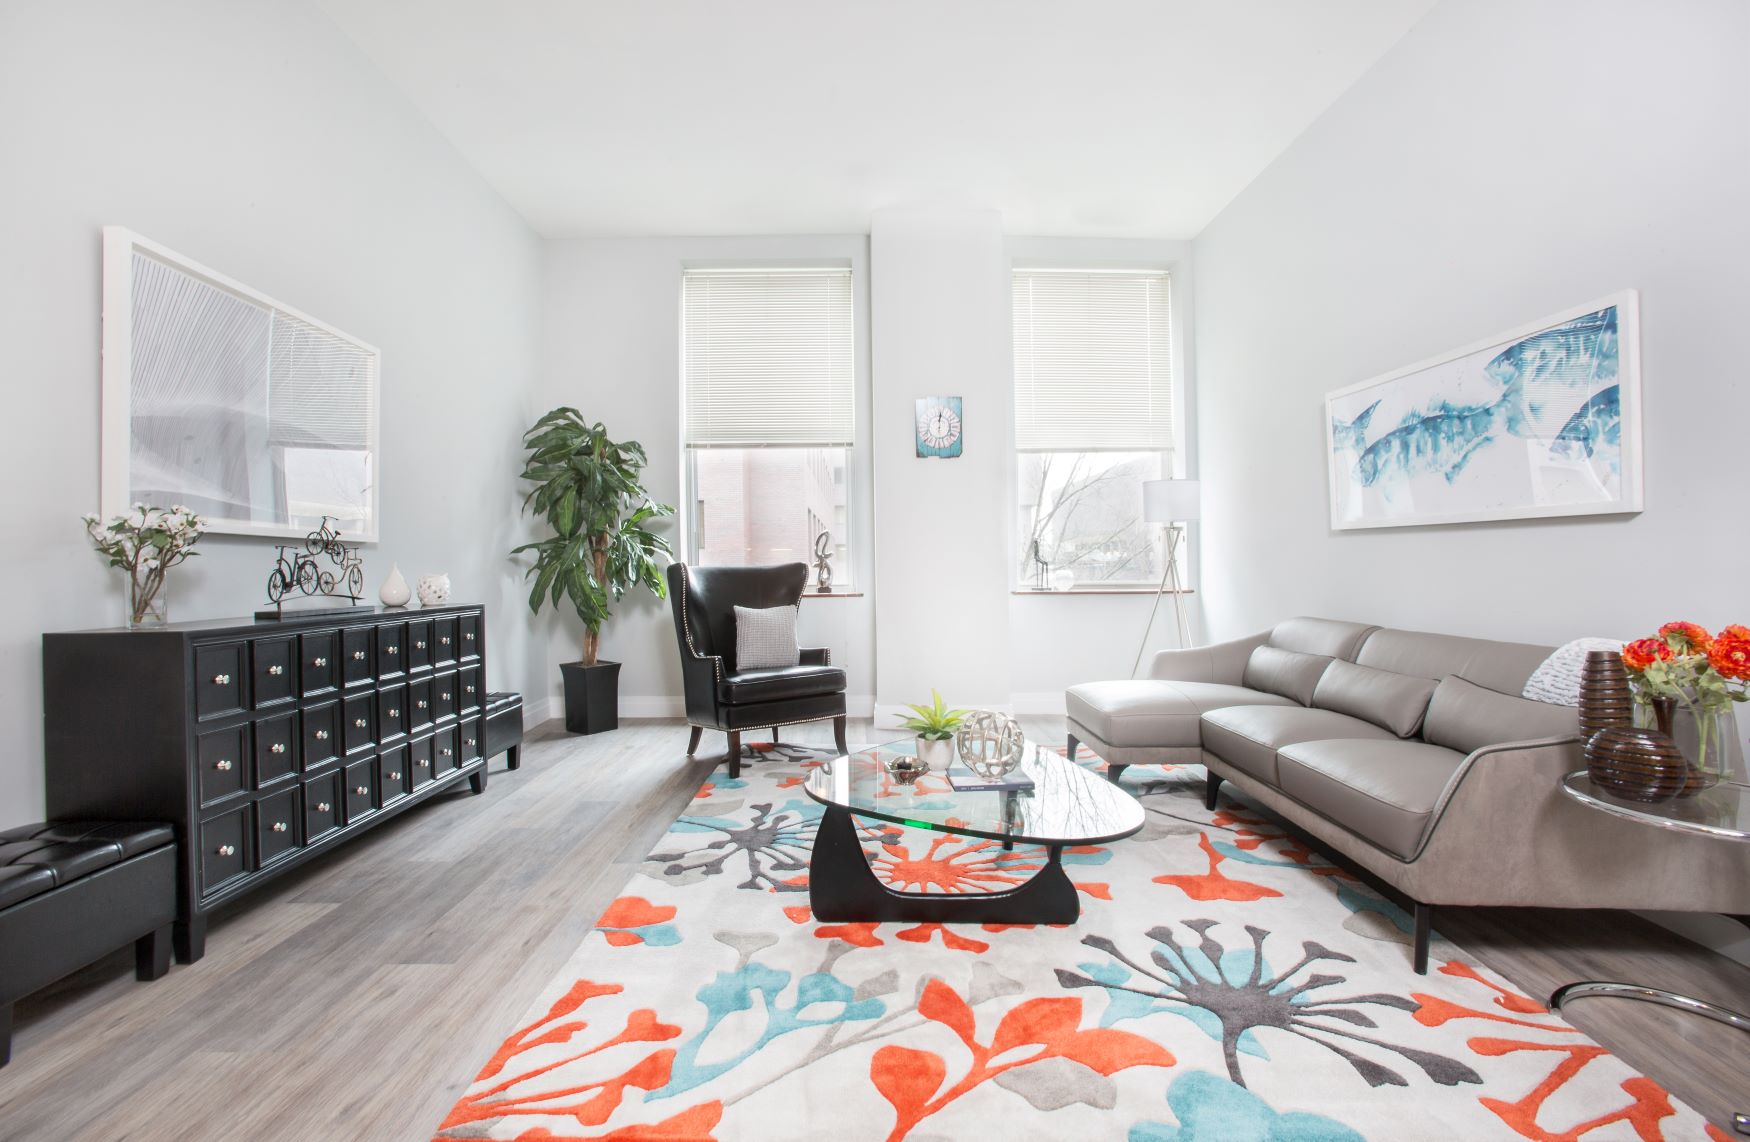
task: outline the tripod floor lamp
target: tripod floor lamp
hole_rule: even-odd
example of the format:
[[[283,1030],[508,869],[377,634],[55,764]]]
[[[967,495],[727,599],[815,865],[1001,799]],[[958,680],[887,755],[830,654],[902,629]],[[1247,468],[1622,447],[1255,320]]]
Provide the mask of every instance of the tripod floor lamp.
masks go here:
[[[1185,535],[1184,524],[1200,517],[1200,481],[1184,479],[1162,479],[1143,482],[1143,517],[1145,522],[1166,525],[1166,550],[1163,574],[1130,677],[1135,677],[1146,648],[1162,595],[1171,586],[1176,616],[1179,648],[1187,647],[1189,639],[1183,603],[1182,586],[1178,561]]]

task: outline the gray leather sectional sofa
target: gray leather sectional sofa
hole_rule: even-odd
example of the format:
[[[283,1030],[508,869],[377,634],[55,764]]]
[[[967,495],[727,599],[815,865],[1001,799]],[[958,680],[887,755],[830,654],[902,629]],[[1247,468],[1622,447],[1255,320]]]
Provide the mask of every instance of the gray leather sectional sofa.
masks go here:
[[[1212,809],[1224,780],[1406,898],[1414,916],[1415,970],[1425,972],[1434,905],[1538,906],[1750,913],[1750,846],[1658,829],[1590,809],[1560,792],[1560,778],[1584,767],[1575,708],[1524,700],[1523,686],[1551,648],[1298,617],[1251,638],[1156,655],[1149,679],[1088,683],[1066,691],[1070,749],[1083,741],[1106,761],[1113,781],[1131,764],[1199,764],[1207,767],[1206,802]]]

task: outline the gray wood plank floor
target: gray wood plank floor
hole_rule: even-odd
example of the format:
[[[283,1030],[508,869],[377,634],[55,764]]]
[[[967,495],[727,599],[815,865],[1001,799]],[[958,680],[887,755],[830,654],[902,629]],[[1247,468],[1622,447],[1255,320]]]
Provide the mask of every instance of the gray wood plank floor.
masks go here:
[[[214,919],[205,960],[151,984],[135,984],[128,953],[114,955],[18,1005],[13,1064],[0,1071],[0,1139],[17,1142],[363,1139],[426,1139],[473,1074],[574,949],[717,761],[724,739],[708,734],[700,760],[685,759],[686,726],[645,720],[590,739],[565,736],[552,723],[530,737],[519,772],[505,772],[498,760],[486,795],[457,794],[416,810],[283,879]],[[1742,1007],[1750,996],[1750,970],[1628,914],[1452,908],[1438,916],[1436,926],[1534,997],[1579,977],[1651,983]],[[1721,1125],[1750,1104],[1750,1040],[1726,1027],[1642,1004],[1599,999],[1571,1009],[1572,1020]],[[830,725],[787,728],[786,740],[830,744]],[[1028,734],[1046,742],[1062,737],[1060,719],[1027,719]],[[852,742],[876,740],[868,723],[852,723]]]

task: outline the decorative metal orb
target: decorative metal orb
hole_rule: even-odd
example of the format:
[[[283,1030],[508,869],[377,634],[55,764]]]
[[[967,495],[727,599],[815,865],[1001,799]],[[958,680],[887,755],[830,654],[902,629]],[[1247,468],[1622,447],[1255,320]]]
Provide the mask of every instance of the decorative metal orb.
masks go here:
[[[967,714],[955,736],[956,750],[961,761],[978,776],[987,780],[1001,779],[1021,763],[1025,739],[1019,724],[1013,718],[996,711],[980,710]]]

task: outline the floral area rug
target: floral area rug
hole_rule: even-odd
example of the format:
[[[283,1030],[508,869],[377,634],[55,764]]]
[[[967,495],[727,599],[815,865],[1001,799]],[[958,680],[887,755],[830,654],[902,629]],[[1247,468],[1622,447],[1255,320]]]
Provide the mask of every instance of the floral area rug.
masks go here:
[[[1064,927],[815,922],[808,907],[808,856],[821,809],[800,788],[825,751],[778,745],[753,749],[737,781],[719,774],[705,784],[520,1027],[512,1031],[438,1129],[438,1139],[974,1139],[1126,1139],[1131,1142],[1337,1142],[1428,1139],[1651,1140],[1727,1138],[1663,1090],[1437,936],[1429,975],[1411,972],[1406,915],[1229,793],[1214,813],[1201,806],[1202,768],[1132,767],[1123,781],[1148,809],[1144,831],[1118,843],[1065,850],[1065,868],[1081,894],[1080,922]],[[1043,850],[867,822],[864,847],[881,878],[907,891],[985,892],[1018,884],[1044,864]]]

